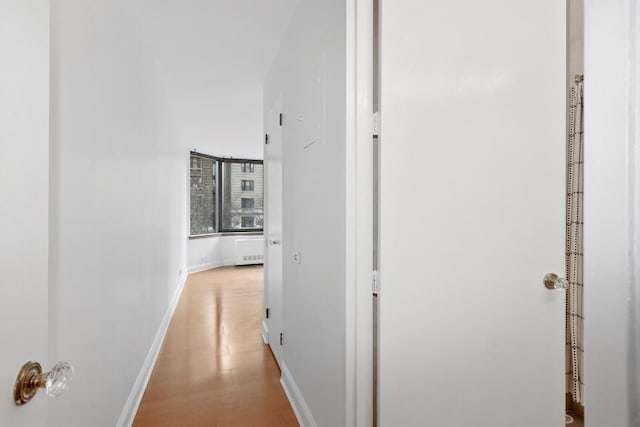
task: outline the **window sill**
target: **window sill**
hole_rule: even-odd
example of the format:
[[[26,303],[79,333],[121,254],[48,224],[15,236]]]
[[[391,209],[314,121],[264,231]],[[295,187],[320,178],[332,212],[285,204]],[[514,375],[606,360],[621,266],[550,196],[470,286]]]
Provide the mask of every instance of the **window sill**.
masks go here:
[[[263,231],[238,231],[236,232],[225,232],[213,233],[197,235],[189,235],[188,238],[190,240],[213,237],[234,236],[263,236]]]

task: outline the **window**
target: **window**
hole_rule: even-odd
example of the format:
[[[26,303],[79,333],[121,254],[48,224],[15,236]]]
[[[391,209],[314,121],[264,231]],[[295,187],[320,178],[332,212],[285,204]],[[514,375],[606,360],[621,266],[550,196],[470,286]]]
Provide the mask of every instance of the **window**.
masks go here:
[[[241,219],[241,227],[244,228],[254,228],[255,226],[255,217],[253,216],[243,216]]]
[[[221,188],[223,208],[221,214],[221,231],[246,230],[261,230],[263,226],[263,165],[259,163],[253,163],[253,175],[251,180],[243,179],[244,175],[243,168],[248,162],[241,162],[224,161],[221,167],[223,183]],[[249,197],[246,192],[252,192]]]
[[[216,183],[216,160],[192,155],[191,157],[190,180],[190,209],[191,213],[190,218],[190,234],[195,235],[208,234],[216,231],[216,196],[217,192]]]
[[[254,191],[254,181],[252,180],[241,180],[241,190],[244,191]]]
[[[218,232],[245,231],[261,231],[263,227],[263,165],[261,161],[226,159],[192,152],[190,159],[190,220],[190,235],[194,236],[210,234]],[[244,179],[246,173],[252,173],[251,179]]]
[[[253,209],[254,207],[254,199],[252,198],[241,198],[241,208],[244,209]]]

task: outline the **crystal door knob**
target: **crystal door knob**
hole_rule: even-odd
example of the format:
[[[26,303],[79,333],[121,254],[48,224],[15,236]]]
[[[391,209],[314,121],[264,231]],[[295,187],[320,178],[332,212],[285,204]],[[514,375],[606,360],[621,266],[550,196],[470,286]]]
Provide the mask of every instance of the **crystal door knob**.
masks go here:
[[[65,392],[69,387],[73,378],[73,368],[68,362],[58,362],[46,376],[45,385],[45,391],[48,396],[52,397],[56,397]]]
[[[563,291],[567,290],[568,286],[568,281],[564,278],[559,278],[556,274],[552,273],[547,273],[544,278],[544,284],[547,289],[555,290],[559,291]]]
[[[16,379],[14,387],[14,400],[17,406],[21,406],[29,402],[40,388],[44,388],[47,395],[51,397],[55,397],[65,392],[70,386],[73,376],[73,366],[66,362],[59,362],[52,368],[50,372],[43,373],[40,363],[30,361],[23,365]]]

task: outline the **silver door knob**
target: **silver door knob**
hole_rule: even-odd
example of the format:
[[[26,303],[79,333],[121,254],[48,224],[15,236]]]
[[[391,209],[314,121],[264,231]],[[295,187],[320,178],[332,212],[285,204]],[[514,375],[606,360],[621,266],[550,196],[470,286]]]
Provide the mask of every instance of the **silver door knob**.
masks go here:
[[[567,291],[569,283],[565,278],[561,278],[553,273],[549,273],[545,275],[543,282],[546,288],[548,289],[560,291]]]
[[[14,386],[14,400],[17,406],[21,406],[29,402],[35,395],[40,388],[44,388],[47,395],[51,397],[56,397],[65,392],[70,386],[73,376],[73,368],[68,362],[59,362],[53,366],[50,372],[43,373],[40,363],[29,361],[23,365],[16,379]]]
[[[272,245],[277,245],[281,243],[280,240],[269,240],[269,244]]]

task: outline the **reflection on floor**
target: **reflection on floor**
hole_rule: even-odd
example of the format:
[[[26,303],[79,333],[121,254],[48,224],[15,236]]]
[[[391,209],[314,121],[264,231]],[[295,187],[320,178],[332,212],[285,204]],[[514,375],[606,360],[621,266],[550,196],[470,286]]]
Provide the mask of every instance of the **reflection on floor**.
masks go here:
[[[134,423],[136,427],[157,426],[299,426],[279,382],[280,372],[270,350],[260,339],[263,304],[263,269],[259,267],[227,267],[190,275],[170,326],[157,362]]]

